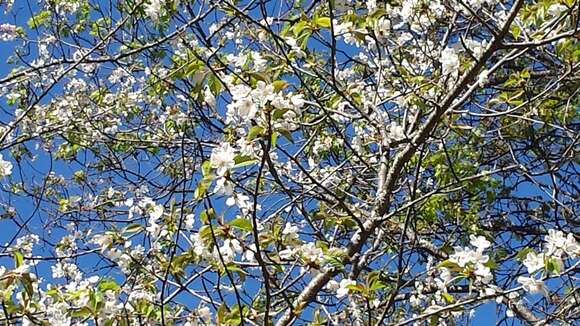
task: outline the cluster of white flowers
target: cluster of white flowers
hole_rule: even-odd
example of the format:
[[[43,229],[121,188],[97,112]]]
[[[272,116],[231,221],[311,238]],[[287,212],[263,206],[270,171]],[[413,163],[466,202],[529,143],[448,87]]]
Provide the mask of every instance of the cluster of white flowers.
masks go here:
[[[208,249],[204,243],[202,238],[200,234],[198,233],[192,233],[190,237],[190,239],[192,242],[192,247],[194,254],[198,256],[198,257],[205,258],[209,257],[211,254]]]
[[[476,59],[478,59],[482,57],[488,45],[488,44],[487,40],[478,41],[473,39],[465,39],[464,42],[467,50],[469,50],[473,55]]]
[[[12,170],[13,166],[11,162],[3,159],[3,155],[1,153],[0,156],[0,177],[3,177],[8,176],[12,174]]]
[[[0,24],[0,40],[5,41],[9,41],[13,40],[18,36],[17,27],[13,25],[5,23],[4,24]]]
[[[323,258],[323,253],[322,249],[318,248],[314,243],[310,242],[309,243],[303,244],[300,248],[300,252],[302,257],[305,261],[309,263],[320,264],[320,262]]]
[[[285,118],[292,118],[296,116],[298,111],[304,106],[303,94],[294,94],[290,93],[285,95],[281,92],[277,92],[272,84],[268,84],[262,81],[258,81],[254,89],[244,84],[231,85],[230,90],[232,97],[232,103],[227,104],[226,123],[245,124],[249,124],[252,119],[256,118],[260,108],[264,107],[268,103],[277,109],[291,109],[285,113]]]
[[[228,104],[227,118],[226,122],[230,123],[239,119],[242,121],[246,121],[255,118],[256,113],[259,111],[252,95],[261,95],[261,98],[265,99],[273,95],[274,87],[260,87],[255,91],[253,93],[251,88],[242,84],[231,87],[232,103]]]
[[[391,122],[389,126],[389,140],[395,141],[405,139],[406,137],[404,128],[400,125],[395,122]]]
[[[161,0],[151,0],[145,7],[145,11],[146,15],[150,17],[153,21],[158,21],[162,13],[162,5]]]
[[[367,30],[360,28],[355,28],[354,24],[350,21],[340,22],[338,20],[334,20],[334,33],[336,36],[343,37],[345,43],[349,45],[360,47],[365,43],[356,37],[356,35],[365,35]],[[382,33],[389,29],[386,25],[386,21],[381,25],[377,25],[377,32]],[[373,39],[369,37],[371,43],[375,43]],[[384,30],[381,28],[385,28]]]
[[[564,12],[566,12],[569,8],[564,5],[560,3],[555,3],[549,6],[547,12],[550,16],[558,16]]]
[[[236,154],[234,149],[229,143],[225,142],[216,147],[213,149],[210,158],[210,163],[212,168],[216,169],[216,173],[220,176],[225,175],[228,170],[232,169],[235,165],[235,161],[234,159]]]
[[[185,326],[190,326],[207,325],[212,324],[211,321],[211,310],[206,306],[201,306],[191,314],[191,317],[182,325]]]
[[[386,39],[389,34],[391,26],[390,20],[387,18],[383,16],[383,17],[379,18],[376,23],[374,27],[374,31],[376,35],[380,40],[385,39]]]
[[[352,286],[354,286],[358,283],[354,280],[353,280],[345,278],[338,282],[335,280],[331,280],[327,283],[326,288],[328,290],[334,292],[336,292],[336,296],[337,298],[341,298],[349,294],[350,288]]]
[[[491,246],[491,244],[485,237],[470,235],[470,243],[475,249],[467,247],[464,248],[460,247],[455,247],[455,252],[449,256],[449,261],[456,264],[462,269],[467,268],[472,269],[474,274],[478,280],[485,284],[489,283],[492,279],[491,269],[485,265],[489,260],[489,256],[484,254],[485,249]],[[448,268],[444,267],[443,266],[441,275],[442,279],[448,282],[452,279],[451,272]]]
[[[302,58],[306,56],[306,54],[298,44],[297,39],[296,39],[292,37],[287,37],[285,38],[286,44],[288,44],[290,47],[290,53],[291,53],[297,56],[295,57]]]
[[[450,74],[454,75],[458,72],[459,66],[459,57],[455,49],[450,47],[446,47],[441,53],[440,61],[442,65],[442,73],[445,75]]]
[[[219,259],[219,254],[221,254],[223,259],[227,263],[232,262],[237,255],[238,254],[242,254],[244,251],[239,240],[234,238],[230,239],[225,239],[223,243],[219,248],[219,253],[217,247],[214,250],[213,255],[216,260]]]
[[[152,238],[153,241],[168,234],[168,231],[163,227],[158,222],[164,214],[164,209],[163,205],[155,203],[151,198],[146,197],[141,200],[139,204],[142,208],[146,209],[149,215],[148,224],[146,230]]]
[[[296,225],[292,225],[291,223],[287,222],[285,225],[284,229],[282,230],[282,234],[285,238],[287,240],[295,240],[299,238],[299,233],[298,235],[299,229]]]
[[[555,257],[561,259],[565,255],[566,255],[572,258],[577,258],[580,254],[580,247],[574,236],[574,234],[570,233],[566,235],[561,231],[550,229],[547,236],[545,238],[546,244],[545,249],[547,255]]]
[[[226,205],[229,206],[237,206],[242,214],[242,215],[246,215],[250,214],[253,208],[253,203],[254,202],[250,201],[250,197],[246,195],[238,193],[237,193],[230,197],[226,200]],[[256,207],[259,212],[260,209],[260,205],[256,205],[258,206]]]
[[[480,8],[485,5],[492,4],[495,2],[492,0],[468,0],[467,2],[472,8],[476,10]]]
[[[540,293],[548,298],[549,295],[541,276],[535,273],[546,268],[546,263],[551,259],[556,265],[561,266],[565,257],[573,259],[577,258],[580,254],[580,246],[571,232],[566,236],[562,231],[550,229],[544,240],[545,241],[544,252],[538,254],[534,252],[528,252],[523,262],[530,276],[520,276],[517,280],[522,286],[524,290],[530,293]]]

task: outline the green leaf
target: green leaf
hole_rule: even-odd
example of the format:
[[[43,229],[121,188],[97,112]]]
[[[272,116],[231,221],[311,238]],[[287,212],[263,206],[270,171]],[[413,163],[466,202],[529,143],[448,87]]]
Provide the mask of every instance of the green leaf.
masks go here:
[[[103,292],[105,292],[109,290],[116,291],[120,289],[120,287],[113,279],[107,278],[106,279],[102,279],[98,285],[98,289]]]
[[[331,21],[329,17],[320,17],[316,19],[315,22],[316,25],[325,28],[330,28],[331,26]]]
[[[207,161],[203,162],[201,166],[202,170],[202,174],[204,177],[210,175],[211,171],[211,163],[208,159]]]
[[[252,140],[263,135],[263,134],[265,130],[263,127],[257,126],[253,126],[249,131],[246,138],[248,140]]]
[[[41,11],[36,15],[32,17],[28,20],[27,24],[30,29],[34,29],[42,25],[45,25],[50,17],[51,16],[51,12],[47,10],[43,10],[45,11]]]
[[[518,26],[517,24],[512,24],[511,29],[510,31],[514,38],[517,39],[518,39],[521,34],[522,31],[521,30]]]
[[[271,137],[271,147],[274,148],[276,147],[277,141],[277,132],[273,131],[275,132],[272,132]]]
[[[280,91],[287,87],[288,85],[288,83],[286,81],[282,80],[277,80],[273,82],[272,85],[276,91]]]
[[[449,260],[445,260],[438,265],[438,268],[447,268],[454,271],[460,271],[461,269],[461,267],[456,263]]]
[[[354,292],[365,292],[365,286],[361,284],[349,284],[351,285],[347,285],[346,288],[353,291]]]
[[[214,96],[218,96],[223,88],[222,84],[218,77],[215,74],[211,73],[208,77],[208,85],[210,89]]]
[[[15,264],[16,268],[17,268],[23,265],[24,258],[21,252],[19,251],[14,251],[14,256]]]
[[[552,258],[546,258],[545,266],[547,271],[553,274],[559,274],[561,269],[560,262],[559,263],[558,259]]]
[[[236,166],[235,164],[234,168],[238,168],[254,164],[254,163],[258,161],[250,156],[237,155],[234,159]]]
[[[240,275],[245,275],[247,274],[246,271],[241,268],[234,263],[232,262],[231,262],[226,265],[228,271],[233,272],[235,272],[239,274]]]
[[[295,36],[296,36],[300,35],[303,30],[307,27],[307,22],[303,20],[301,20],[292,26],[291,30]]]
[[[434,315],[430,317],[430,322],[429,322],[431,326],[439,325],[439,317],[440,319],[439,315]]]
[[[213,244],[213,238],[211,228],[209,225],[204,225],[206,226],[201,227],[199,231],[199,235],[200,237],[206,245],[210,245]]]
[[[240,229],[244,231],[251,232],[253,229],[252,223],[249,219],[243,218],[237,218],[227,223],[231,226]]]
[[[281,128],[277,130],[280,134],[286,138],[289,142],[294,143],[294,140],[292,135],[287,129],[283,129]]]
[[[530,253],[534,253],[534,250],[528,247],[521,249],[516,256],[516,259],[521,262],[525,260],[525,259],[529,252]]]
[[[444,298],[446,302],[450,304],[454,302],[454,298],[450,294],[446,292],[442,292],[441,294],[443,298]]]
[[[129,225],[124,228],[122,233],[135,233],[140,232],[143,228],[143,226],[139,224],[135,223]]]
[[[215,215],[215,210],[214,212],[213,208],[208,208],[210,209],[204,210],[200,213],[200,221],[204,224],[209,224],[211,218]]]

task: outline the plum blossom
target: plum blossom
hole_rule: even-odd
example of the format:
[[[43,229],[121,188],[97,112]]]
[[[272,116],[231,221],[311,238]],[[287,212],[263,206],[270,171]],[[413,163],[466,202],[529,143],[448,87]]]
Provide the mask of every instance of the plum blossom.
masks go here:
[[[17,36],[18,35],[16,26],[6,23],[2,24],[0,24],[0,40],[3,41],[9,41],[14,40]]]
[[[376,35],[380,39],[386,38],[388,35],[390,27],[390,22],[387,18],[383,16],[377,20],[374,30]]]
[[[293,105],[295,109],[300,109],[304,106],[305,102],[305,101],[302,94],[294,94],[296,95],[291,95],[290,100],[291,104]]]
[[[555,3],[548,7],[547,13],[551,16],[558,16],[562,13],[568,10],[568,9],[569,8],[564,5],[559,3]]]
[[[296,254],[296,250],[293,248],[286,248],[286,249],[279,251],[278,256],[279,254],[280,259],[285,260],[290,260]]]
[[[145,230],[150,233],[150,234],[154,240],[159,238],[165,236],[168,232],[163,226],[158,223],[159,219],[164,215],[164,209],[163,205],[153,203],[149,205],[149,214],[148,225]]]
[[[252,96],[252,89],[246,85],[240,84],[231,87],[230,92],[232,96],[232,102],[227,105],[226,121],[227,123],[238,122],[247,122],[255,117],[258,111],[258,107],[254,100],[254,99],[258,100],[261,98]],[[267,98],[267,94],[260,93],[260,91],[256,91],[254,95],[258,94]],[[267,91],[267,88],[263,86],[263,91]]]
[[[244,215],[248,214],[252,211],[253,207],[253,202],[251,201],[249,196],[242,194],[239,193],[235,193],[233,197],[229,197],[226,201],[226,205],[229,206],[237,206]],[[260,205],[257,205],[256,209],[260,210]]]
[[[298,44],[296,39],[292,37],[288,37],[286,38],[285,39],[286,43],[290,46],[292,53],[297,54],[295,55],[299,58],[302,58],[306,56],[306,54],[301,48]]]
[[[299,235],[298,234],[299,229],[297,226],[293,225],[290,223],[286,223],[286,224],[282,232],[282,236],[283,234],[287,239],[292,240],[297,239]]]
[[[332,279],[326,284],[325,289],[329,291],[335,291],[339,289],[340,287],[339,283],[336,280]]]
[[[206,87],[204,91],[204,100],[205,104],[206,104],[212,108],[216,109],[216,98],[209,88],[210,87]]]
[[[4,160],[2,154],[0,154],[0,177],[3,177],[8,176],[12,174],[12,170],[13,166],[11,162],[9,161]]]
[[[203,320],[207,321],[211,320],[211,311],[207,306],[203,306],[199,308],[198,307],[197,313],[199,317]]]
[[[456,52],[453,48],[446,48],[441,52],[441,56],[440,61],[442,65],[442,72],[444,75],[448,74],[452,74],[456,73],[459,68],[459,58]]]
[[[540,280],[530,277],[520,276],[517,280],[522,286],[525,291],[531,293],[531,294],[538,293],[539,293],[545,296],[545,297],[549,297],[549,295],[544,282]]]
[[[524,261],[523,260],[524,267],[525,265],[527,269],[530,274],[534,272],[543,268],[544,268],[544,258],[543,254],[541,255],[536,254],[536,253],[531,252],[526,255],[526,257]]]
[[[302,256],[305,260],[309,262],[318,263],[323,257],[323,251],[319,248],[316,247],[314,243],[307,243],[303,245],[302,245],[300,249],[301,249]]]
[[[225,142],[218,146],[213,149],[210,158],[210,163],[212,168],[216,169],[216,171],[219,176],[223,176],[228,170],[233,168],[235,165],[234,156],[235,158],[235,148],[231,147],[229,143]]]
[[[214,190],[216,194],[231,195],[233,192],[233,187],[232,183],[228,181],[225,177],[217,177],[216,182]]]
[[[256,86],[250,93],[251,96],[254,101],[263,105],[264,104],[268,101],[274,99],[276,95],[274,87],[270,84],[267,84],[263,81],[257,81]]]
[[[490,282],[492,280],[493,276],[490,268],[482,264],[477,264],[474,273],[477,277],[478,276],[481,281],[486,284]]]
[[[219,250],[225,262],[231,262],[235,258],[236,254],[240,254],[243,253],[243,249],[241,246],[240,242],[236,239],[225,239],[222,246],[219,249]],[[218,253],[214,251],[214,256],[218,258]]]
[[[347,295],[348,295],[349,291],[350,291],[349,286],[352,286],[357,284],[356,281],[348,279],[344,279],[340,281],[339,286],[339,287],[336,291],[336,296],[339,298],[341,298]]]
[[[482,70],[478,76],[477,82],[480,87],[482,87],[489,82],[489,71],[485,69],[483,70]]]
[[[406,138],[405,133],[405,131],[403,127],[395,122],[391,122],[389,128],[389,135],[391,139],[395,141],[399,140],[404,139]]]
[[[476,247],[478,252],[483,252],[483,251],[491,246],[491,244],[486,238],[482,236],[478,236],[470,235],[470,244],[475,247]]]
[[[565,236],[563,232],[558,230],[550,229],[547,236],[545,237],[546,245],[546,254],[549,256],[555,256],[559,258],[566,254],[572,257],[576,257],[580,252],[580,247],[573,234],[571,233]]]
[[[484,254],[485,249],[490,247],[491,243],[482,236],[470,235],[470,243],[475,249],[467,247],[464,248],[460,247],[455,247],[455,252],[449,256],[449,261],[456,264],[461,268],[470,268],[474,274],[481,283],[486,284],[492,280],[493,276],[490,268],[486,265],[489,261],[489,256]],[[445,283],[449,282],[452,278],[451,271],[447,268],[443,267],[440,277]]]
[[[465,39],[464,42],[466,47],[473,55],[476,59],[478,59],[482,57],[488,45],[488,43],[485,39],[480,42],[476,40],[470,39]]]
[[[195,218],[194,214],[187,214],[185,217],[185,227],[189,230],[193,229],[193,227],[195,222]]]
[[[255,261],[255,254],[257,251],[255,244],[251,244],[247,247],[249,248],[244,252],[243,257],[246,261],[253,262]]]
[[[205,257],[208,253],[208,251],[199,233],[193,233],[190,237],[190,238],[193,243],[192,247],[193,249],[194,254],[195,254],[200,257]]]
[[[480,8],[482,6],[489,3],[493,3],[492,2],[491,0],[468,0],[467,2],[472,8],[476,10]]]
[[[98,245],[99,248],[101,248],[101,252],[103,252],[112,245],[113,241],[113,237],[109,234],[98,234],[93,237],[92,242]]]
[[[161,1],[163,0],[152,0],[146,5],[145,9],[145,13],[154,21],[158,21],[159,20],[162,8],[162,4]]]

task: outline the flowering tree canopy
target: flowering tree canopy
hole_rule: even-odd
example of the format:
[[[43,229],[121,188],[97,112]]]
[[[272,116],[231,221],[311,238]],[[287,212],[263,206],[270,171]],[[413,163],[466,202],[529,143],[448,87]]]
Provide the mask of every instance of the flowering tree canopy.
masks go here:
[[[324,1],[290,0],[11,0],[1,2],[0,42],[3,65],[0,69],[0,324],[5,325],[440,325],[470,324],[481,309],[487,309],[489,324],[569,325],[579,316],[579,181],[580,2],[576,0],[332,0]]]

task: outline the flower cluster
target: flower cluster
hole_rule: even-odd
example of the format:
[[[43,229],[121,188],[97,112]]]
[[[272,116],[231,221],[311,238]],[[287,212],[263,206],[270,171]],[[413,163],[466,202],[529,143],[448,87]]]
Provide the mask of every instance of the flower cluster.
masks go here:
[[[524,290],[530,293],[540,293],[546,297],[550,296],[543,280],[547,273],[538,274],[537,272],[549,268],[554,273],[558,273],[560,266],[563,266],[563,260],[567,257],[571,259],[577,258],[580,254],[580,246],[572,233],[565,235],[563,231],[550,229],[547,236],[544,239],[545,242],[544,251],[538,254],[532,251],[527,253],[523,262],[530,276],[520,276],[517,280],[522,286]]]

